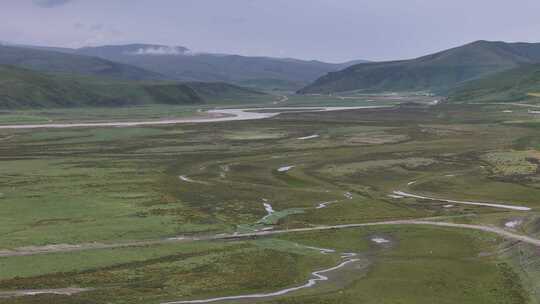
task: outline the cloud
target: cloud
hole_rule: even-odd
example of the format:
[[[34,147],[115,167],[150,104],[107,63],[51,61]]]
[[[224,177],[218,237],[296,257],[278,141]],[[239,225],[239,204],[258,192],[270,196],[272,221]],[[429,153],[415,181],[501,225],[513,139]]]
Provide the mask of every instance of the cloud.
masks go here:
[[[70,2],[72,2],[72,0],[33,0],[33,3],[38,6],[45,8],[51,8],[61,6],[66,4]]]
[[[185,55],[187,50],[186,49],[182,47],[162,46],[154,46],[156,47],[152,47],[140,48],[133,52],[129,52],[130,55],[152,55],[156,56],[171,55]]]

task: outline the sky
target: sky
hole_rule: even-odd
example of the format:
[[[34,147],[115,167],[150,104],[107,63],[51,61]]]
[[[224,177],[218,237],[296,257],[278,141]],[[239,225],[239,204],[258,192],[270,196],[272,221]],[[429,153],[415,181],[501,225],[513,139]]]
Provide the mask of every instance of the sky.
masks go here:
[[[477,40],[491,40],[540,42],[540,0],[289,0],[0,0],[0,41],[14,43],[50,46],[77,47],[112,44],[143,43],[183,46],[197,52],[210,52],[260,56],[285,57],[340,62],[357,59],[378,60],[388,60],[412,58]]]

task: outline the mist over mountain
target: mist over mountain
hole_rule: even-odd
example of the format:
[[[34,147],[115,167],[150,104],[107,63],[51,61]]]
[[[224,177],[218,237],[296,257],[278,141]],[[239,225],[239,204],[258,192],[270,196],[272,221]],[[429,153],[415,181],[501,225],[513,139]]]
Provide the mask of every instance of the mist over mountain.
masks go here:
[[[7,45],[0,45],[0,64],[5,65],[11,65],[43,72],[62,73],[86,75],[105,77],[128,80],[165,80],[167,77],[158,73],[150,71],[137,67],[100,58],[81,55],[77,54],[69,49],[65,49],[41,47],[31,47]]]
[[[92,56],[131,65],[161,74],[171,79],[183,81],[220,81],[251,86],[256,88],[275,89],[298,89],[329,72],[336,71],[364,61],[360,60],[338,64],[286,58],[252,57],[236,55],[201,53],[192,52],[188,48],[180,46],[169,46],[145,44],[132,44],[126,45],[91,47],[74,50],[76,54]]]

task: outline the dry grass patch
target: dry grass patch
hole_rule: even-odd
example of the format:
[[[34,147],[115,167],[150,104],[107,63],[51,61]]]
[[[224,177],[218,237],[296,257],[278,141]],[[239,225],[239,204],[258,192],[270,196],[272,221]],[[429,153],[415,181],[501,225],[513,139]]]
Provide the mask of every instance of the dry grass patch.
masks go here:
[[[396,143],[405,141],[409,139],[409,136],[402,134],[397,134],[375,133],[364,134],[351,137],[346,139],[346,143],[351,144],[381,144]]]
[[[396,166],[403,167],[407,169],[414,169],[429,166],[437,162],[434,159],[413,157],[414,158],[380,160],[375,160],[352,163],[347,163],[335,165],[330,165],[325,167],[320,171],[324,174],[335,176],[351,175],[357,173],[367,172],[373,170],[392,167]]]
[[[503,176],[522,175],[528,175],[535,174],[538,169],[538,163],[540,163],[540,152],[530,150],[532,151],[516,151],[494,152],[486,154],[481,158],[492,165],[492,169],[495,174]]]

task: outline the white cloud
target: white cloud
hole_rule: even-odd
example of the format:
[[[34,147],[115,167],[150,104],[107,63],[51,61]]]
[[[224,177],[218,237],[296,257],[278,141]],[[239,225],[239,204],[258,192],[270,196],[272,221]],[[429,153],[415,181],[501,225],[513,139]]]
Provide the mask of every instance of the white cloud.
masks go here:
[[[171,55],[177,56],[179,55],[183,55],[187,54],[185,49],[181,47],[165,46],[155,46],[157,47],[152,47],[140,48],[136,51],[128,53],[131,55],[152,55],[156,56]]]

